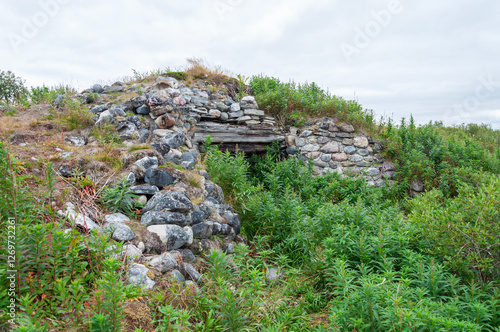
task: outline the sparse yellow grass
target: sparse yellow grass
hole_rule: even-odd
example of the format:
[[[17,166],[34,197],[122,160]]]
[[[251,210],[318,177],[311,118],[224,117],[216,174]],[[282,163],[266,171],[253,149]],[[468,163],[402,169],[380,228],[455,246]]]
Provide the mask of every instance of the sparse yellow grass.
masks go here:
[[[202,78],[225,77],[232,76],[230,72],[220,66],[215,66],[208,64],[206,60],[201,58],[197,58],[193,57],[185,60],[189,63],[188,64],[185,69],[185,73],[189,76],[196,78]]]
[[[196,198],[192,198],[191,201],[194,203],[192,204],[198,205],[204,202],[204,201],[202,197],[194,197]]]
[[[187,172],[186,176],[186,180],[187,180],[189,184],[195,187],[201,188],[201,184],[203,183],[203,178],[201,175],[191,172]]]
[[[3,117],[0,117],[0,133],[5,135],[14,133],[16,128],[20,128],[24,125],[21,123],[19,123],[19,119],[14,117],[5,116],[1,116]]]
[[[109,165],[114,171],[118,171],[120,170],[122,165],[120,160],[121,154],[119,150],[114,146],[111,144],[105,144],[104,146],[103,144],[101,151],[95,155],[92,156],[93,159],[99,161],[103,162]]]
[[[123,104],[127,102],[131,99],[135,98],[139,96],[139,94],[136,90],[128,92],[120,93],[114,101],[114,102],[119,104]]]

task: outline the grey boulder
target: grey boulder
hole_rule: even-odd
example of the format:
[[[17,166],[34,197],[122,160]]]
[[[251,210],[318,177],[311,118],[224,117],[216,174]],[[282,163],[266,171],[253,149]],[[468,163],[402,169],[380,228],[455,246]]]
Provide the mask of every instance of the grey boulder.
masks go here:
[[[154,195],[159,192],[159,190],[157,186],[141,185],[137,185],[139,186],[134,186],[130,187],[130,189],[134,194],[141,195]]]
[[[149,263],[149,265],[153,267],[157,270],[162,273],[172,270],[178,267],[178,264],[174,257],[170,254],[170,253],[166,252],[160,255],[156,256],[155,255]]]
[[[184,230],[180,226],[174,225],[153,225],[148,227],[147,226],[147,230],[158,235],[163,244],[167,246],[167,250],[172,250],[177,249],[183,246],[188,240],[188,236]]]
[[[168,186],[174,183],[175,182],[175,178],[168,173],[162,170],[153,168],[151,168],[146,171],[145,180],[145,182],[149,183],[155,186],[160,187]]]
[[[163,142],[167,144],[171,149],[176,149],[181,146],[185,143],[186,139],[185,135],[181,133],[172,133],[164,137]]]
[[[212,221],[206,221],[193,225],[192,228],[194,238],[199,239],[206,239],[210,237],[212,235],[214,226],[214,222]]]
[[[174,212],[149,211],[142,215],[141,220],[141,224],[148,226],[155,225],[172,224],[180,226],[185,226],[187,222],[185,217],[182,213]]]
[[[177,212],[187,212],[193,209],[193,204],[190,200],[185,194],[178,192],[168,192],[164,194],[159,193],[155,195],[151,198],[143,209],[142,212],[153,211],[159,211],[163,210]]]
[[[140,286],[144,286],[146,289],[150,289],[154,287],[155,283],[154,281],[149,278],[147,274],[148,274],[149,270],[146,266],[139,264],[135,263],[130,266],[130,267],[127,274],[129,283],[134,284],[136,284]]]

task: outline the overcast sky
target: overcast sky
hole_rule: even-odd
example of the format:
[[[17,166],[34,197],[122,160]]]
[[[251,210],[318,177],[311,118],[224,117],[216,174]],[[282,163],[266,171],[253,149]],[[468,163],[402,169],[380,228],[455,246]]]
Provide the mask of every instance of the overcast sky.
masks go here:
[[[357,99],[365,108],[373,109],[377,116],[391,116],[397,121],[412,114],[418,123],[441,120],[446,124],[469,122],[488,123],[500,130],[500,25],[498,21],[500,2],[493,0],[419,0],[337,0],[202,0],[198,1],[138,0],[107,1],[103,0],[1,0],[0,11],[0,69],[12,71],[26,80],[27,85],[71,84],[81,90],[95,83],[108,83],[132,74],[132,69],[143,71],[159,68],[178,68],[186,64],[185,58],[200,57],[215,65],[220,65],[233,73],[247,76],[264,74],[298,82],[314,82],[345,99]]]

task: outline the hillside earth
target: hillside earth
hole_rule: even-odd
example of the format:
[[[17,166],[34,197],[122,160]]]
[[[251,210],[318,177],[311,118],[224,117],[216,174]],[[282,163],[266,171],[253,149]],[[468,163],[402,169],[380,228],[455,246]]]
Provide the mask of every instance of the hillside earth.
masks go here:
[[[0,107],[2,251],[7,258],[1,268],[1,322],[5,331],[462,331],[497,331],[500,325],[500,293],[498,289],[500,253],[500,154],[498,133],[487,126],[466,125],[450,128],[437,124],[416,127],[412,120],[396,125],[391,120],[378,122],[355,102],[342,100],[310,84],[297,85],[262,76],[233,78],[195,62],[184,71],[156,71],[104,86],[97,84],[79,93],[68,87],[33,88]]]

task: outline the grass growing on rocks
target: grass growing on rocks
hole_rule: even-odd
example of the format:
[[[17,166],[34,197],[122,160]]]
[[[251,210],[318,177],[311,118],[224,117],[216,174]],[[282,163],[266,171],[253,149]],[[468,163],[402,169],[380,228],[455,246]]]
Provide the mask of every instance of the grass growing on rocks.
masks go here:
[[[361,109],[363,108],[356,101],[348,100],[335,96],[324,90],[314,83],[297,84],[292,81],[288,83],[284,83],[277,78],[264,76],[253,76],[250,81],[250,84],[256,97],[258,104],[272,116],[276,117],[280,122],[286,125],[294,124],[300,126],[309,119],[327,116],[334,117],[342,121],[346,121],[359,128],[371,128],[374,124],[373,112]]]
[[[124,286],[121,266],[109,258],[108,237],[65,231],[67,221],[53,212],[73,195],[82,201],[94,199],[96,185],[91,178],[78,177],[73,184],[78,193],[58,187],[50,167],[42,168],[45,160],[61,160],[53,151],[65,142],[58,130],[85,129],[90,112],[79,114],[85,107],[69,98],[42,121],[30,115],[46,111],[56,95],[53,90],[42,89],[33,94],[44,105],[38,110],[26,109],[25,120],[1,120],[30,130],[29,146],[15,148],[24,157],[22,162],[11,157],[4,146],[0,146],[0,197],[2,256],[10,243],[4,218],[12,216],[18,221],[16,261],[20,331],[118,331],[132,328],[122,324],[121,314],[132,311],[126,318],[140,320],[143,328],[135,331],[348,331],[499,331],[500,293],[498,289],[500,252],[498,236],[500,151],[498,147],[498,133],[487,126],[466,125],[450,128],[437,124],[416,127],[412,121],[399,124],[375,123],[370,112],[363,111],[357,103],[338,98],[312,84],[283,83],[276,79],[259,76],[250,80],[260,106],[271,112],[284,123],[299,125],[314,117],[326,116],[351,123],[366,130],[386,147],[386,156],[397,163],[398,173],[393,187],[371,188],[362,180],[329,175],[313,177],[313,167],[293,159],[281,161],[279,153],[270,151],[265,158],[255,158],[250,162],[241,154],[222,153],[210,147],[205,157],[206,168],[214,181],[223,187],[226,200],[241,216],[248,245],[236,245],[232,255],[214,251],[205,254],[195,265],[205,279],[199,289],[193,286],[184,289],[163,279],[153,291],[140,293],[138,286]],[[160,70],[137,77],[151,83],[153,76],[167,75],[194,81],[204,80],[213,91],[223,85],[236,101],[246,89],[244,77],[232,78],[221,70],[194,59],[185,71]],[[98,143],[94,157],[120,170],[120,138],[112,127],[95,127],[91,133]],[[8,304],[6,260],[0,266],[1,308]],[[419,180],[425,189],[421,197],[408,199],[410,183]],[[184,178],[190,185],[203,188],[203,178],[187,173]],[[34,179],[30,172],[40,166],[46,176]],[[111,192],[105,201],[120,204],[119,194]],[[40,160],[27,161],[39,146]],[[177,170],[185,171],[181,166],[170,164]],[[77,153],[79,148],[65,148]],[[13,133],[2,129],[4,136]],[[47,135],[46,142],[37,142]]]

